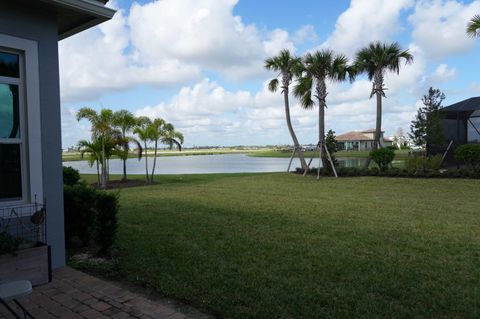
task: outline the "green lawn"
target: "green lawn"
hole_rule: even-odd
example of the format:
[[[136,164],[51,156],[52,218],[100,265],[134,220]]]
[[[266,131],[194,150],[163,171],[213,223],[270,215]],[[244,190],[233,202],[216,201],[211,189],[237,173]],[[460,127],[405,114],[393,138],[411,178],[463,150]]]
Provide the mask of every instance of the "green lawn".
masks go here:
[[[120,274],[124,279],[145,285],[164,295],[186,301],[219,317],[236,318],[480,318],[480,184],[479,180],[399,179],[366,177],[316,180],[291,174],[239,174],[224,175],[159,176],[157,185],[120,190],[121,207],[118,246],[120,250]]]

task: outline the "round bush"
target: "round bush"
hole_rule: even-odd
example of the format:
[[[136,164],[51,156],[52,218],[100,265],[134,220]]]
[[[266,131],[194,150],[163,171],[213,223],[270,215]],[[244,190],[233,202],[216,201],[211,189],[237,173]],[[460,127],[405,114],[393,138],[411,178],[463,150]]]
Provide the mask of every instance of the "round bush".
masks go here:
[[[455,150],[454,157],[456,160],[467,165],[470,168],[474,170],[480,170],[480,144],[466,144],[460,146]]]
[[[373,150],[370,152],[370,156],[372,159],[378,166],[382,172],[387,170],[388,168],[391,164],[395,156],[395,151],[389,148],[379,148],[381,149]]]

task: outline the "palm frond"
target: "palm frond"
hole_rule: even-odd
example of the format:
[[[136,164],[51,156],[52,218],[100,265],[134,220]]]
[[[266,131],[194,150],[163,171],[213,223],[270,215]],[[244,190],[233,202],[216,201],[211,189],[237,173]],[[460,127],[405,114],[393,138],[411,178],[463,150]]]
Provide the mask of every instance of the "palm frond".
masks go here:
[[[480,28],[480,15],[478,14],[474,16],[473,16],[469,23],[468,22],[466,32],[468,36],[473,38],[478,37],[480,36],[479,30]]]

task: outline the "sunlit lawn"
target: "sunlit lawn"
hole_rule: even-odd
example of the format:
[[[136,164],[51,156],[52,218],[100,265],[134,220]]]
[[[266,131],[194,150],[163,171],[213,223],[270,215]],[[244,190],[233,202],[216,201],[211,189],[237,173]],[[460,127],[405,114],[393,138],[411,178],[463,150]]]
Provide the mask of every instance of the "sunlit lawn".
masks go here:
[[[479,180],[399,179],[367,177],[317,180],[289,174],[157,176],[157,185],[120,190],[121,209],[118,245],[120,252],[120,275],[127,280],[143,284],[164,295],[186,301],[219,317],[234,318],[380,318],[480,318],[480,184]]]

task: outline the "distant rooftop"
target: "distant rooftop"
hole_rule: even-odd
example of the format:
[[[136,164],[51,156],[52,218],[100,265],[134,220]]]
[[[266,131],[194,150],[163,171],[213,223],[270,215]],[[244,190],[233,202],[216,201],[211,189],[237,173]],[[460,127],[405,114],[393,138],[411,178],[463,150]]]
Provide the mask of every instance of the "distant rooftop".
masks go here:
[[[340,142],[355,141],[371,141],[375,140],[369,135],[364,134],[367,133],[374,133],[376,129],[367,129],[369,130],[361,131],[352,131],[336,136],[336,140]],[[383,140],[386,141],[390,141],[390,139],[384,137]],[[384,131],[381,132],[384,133]]]

